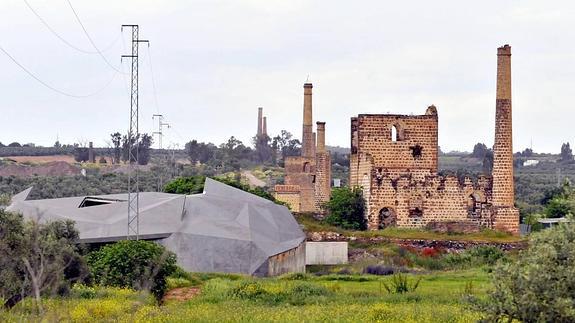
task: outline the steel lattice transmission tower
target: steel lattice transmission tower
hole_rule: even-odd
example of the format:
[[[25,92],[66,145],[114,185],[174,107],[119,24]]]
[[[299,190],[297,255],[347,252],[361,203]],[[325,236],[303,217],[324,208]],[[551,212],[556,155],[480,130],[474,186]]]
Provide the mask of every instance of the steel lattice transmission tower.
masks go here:
[[[164,126],[168,126],[166,127],[170,128],[170,125],[167,123],[163,122],[164,118],[165,117],[161,114],[154,114],[153,117],[153,119],[158,118],[158,131],[152,133],[158,135],[158,147],[161,151],[162,147],[163,129]]]
[[[128,212],[127,239],[139,239],[139,174],[137,167],[139,160],[139,124],[138,119],[139,113],[138,104],[139,106],[138,79],[138,69],[139,65],[138,58],[138,54],[139,44],[143,42],[149,44],[149,40],[139,40],[139,25],[122,25],[122,32],[124,27],[131,28],[132,34],[132,51],[131,55],[122,55],[122,58],[131,58],[131,83],[130,120],[128,134]],[[137,164],[135,169],[133,163]]]

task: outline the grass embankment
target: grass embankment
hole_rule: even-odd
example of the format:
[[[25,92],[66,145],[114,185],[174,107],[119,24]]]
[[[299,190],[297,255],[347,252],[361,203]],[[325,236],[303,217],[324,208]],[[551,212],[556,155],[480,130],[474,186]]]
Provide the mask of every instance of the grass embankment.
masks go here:
[[[421,240],[440,240],[463,241],[502,243],[508,243],[525,241],[522,237],[511,235],[507,233],[486,229],[480,232],[474,233],[442,233],[421,229],[387,228],[382,230],[370,231],[355,231],[347,230],[336,227],[315,219],[309,214],[300,214],[296,216],[297,221],[303,226],[306,232],[337,232],[347,237],[370,238],[408,239]]]
[[[485,271],[476,269],[464,271],[436,273],[432,275],[407,275],[411,283],[421,276],[419,286],[415,291],[402,294],[387,293],[384,284],[390,284],[391,276],[355,275],[329,275],[317,277],[299,274],[275,278],[257,279],[234,275],[194,275],[189,284],[201,285],[202,293],[189,301],[173,301],[157,307],[152,298],[128,290],[78,287],[74,289],[71,297],[47,299],[45,303],[46,314],[41,318],[35,314],[32,301],[28,299],[9,312],[0,312],[0,321],[7,322],[34,321],[64,321],[83,322],[87,321],[188,322],[268,322],[272,321],[313,322],[355,322],[368,321],[391,322],[473,322],[480,318],[480,313],[470,309],[464,299],[465,295],[473,294],[478,297],[483,297],[489,285]]]

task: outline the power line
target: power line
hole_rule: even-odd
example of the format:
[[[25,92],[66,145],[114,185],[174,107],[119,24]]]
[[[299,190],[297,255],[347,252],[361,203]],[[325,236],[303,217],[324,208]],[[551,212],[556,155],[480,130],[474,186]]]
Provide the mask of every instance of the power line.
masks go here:
[[[152,59],[151,54],[150,47],[148,47],[148,58],[151,74],[152,82],[152,86],[153,90],[154,100],[157,112],[159,115],[159,107],[156,88],[155,81],[155,79],[153,69]]]
[[[77,13],[71,3],[70,0],[66,0],[75,16],[77,21],[78,22],[87,38],[97,52],[102,58],[108,66],[114,70],[119,73],[125,73],[111,64],[102,53],[102,52],[96,45],[87,31],[85,27],[81,21]]]
[[[59,39],[65,44],[71,48],[79,52],[86,54],[98,54],[98,51],[90,51],[82,49],[74,45],[68,41],[58,33],[45,21],[35,9],[31,6],[27,0],[23,0],[28,8],[37,18],[53,35]],[[112,48],[117,42],[121,38],[121,33],[119,33],[115,40],[114,40],[107,46],[101,51],[104,52]]]
[[[20,63],[2,47],[0,45],[0,49],[3,53],[26,73],[35,80],[47,88],[55,92],[69,97],[78,98],[85,98],[90,97],[96,95],[100,93],[108,87],[113,81],[118,73],[114,73],[109,81],[101,88],[94,92],[84,95],[79,95],[70,93],[56,88],[50,85],[38,77]]]

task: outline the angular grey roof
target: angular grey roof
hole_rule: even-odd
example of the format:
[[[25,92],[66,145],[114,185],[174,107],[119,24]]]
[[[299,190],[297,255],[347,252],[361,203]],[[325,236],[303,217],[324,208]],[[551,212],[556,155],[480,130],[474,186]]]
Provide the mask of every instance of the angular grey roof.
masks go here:
[[[162,244],[177,254],[179,264],[189,271],[220,272],[235,272],[252,274],[272,256],[297,247],[305,240],[305,235],[287,208],[267,200],[208,178],[205,184],[203,194],[185,195],[149,192],[140,193],[140,239],[159,239]],[[127,194],[102,195],[40,200],[26,200],[29,189],[13,197],[12,203],[6,210],[22,213],[26,217],[43,221],[68,219],[76,222],[76,227],[79,231],[81,241],[86,243],[115,241],[127,238]],[[86,200],[105,204],[95,206],[79,207]]]

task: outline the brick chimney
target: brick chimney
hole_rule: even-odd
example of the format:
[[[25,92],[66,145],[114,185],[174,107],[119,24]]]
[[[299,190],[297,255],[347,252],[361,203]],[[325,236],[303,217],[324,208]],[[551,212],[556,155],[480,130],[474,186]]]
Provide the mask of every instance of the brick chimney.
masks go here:
[[[322,153],[326,151],[325,144],[325,122],[318,122],[320,121],[316,122],[317,132],[317,144],[316,153]]]
[[[89,142],[88,153],[88,161],[91,163],[95,163],[95,156],[93,146],[93,142]]]
[[[268,136],[267,135],[267,117],[264,116],[263,118],[262,127],[262,135]]]
[[[512,107],[511,84],[511,48],[508,44],[497,49],[497,79],[496,102],[495,135],[494,147],[493,148],[494,155],[492,177],[493,175],[493,205],[497,207],[514,207],[514,201],[513,157],[512,144]]]
[[[258,137],[262,135],[263,131],[262,124],[263,108],[261,107],[259,107],[258,110],[258,120],[257,135]]]
[[[304,83],[304,98],[303,121],[302,148],[302,157],[313,157],[314,147],[313,125],[312,114],[312,91],[313,85],[310,83]]]

